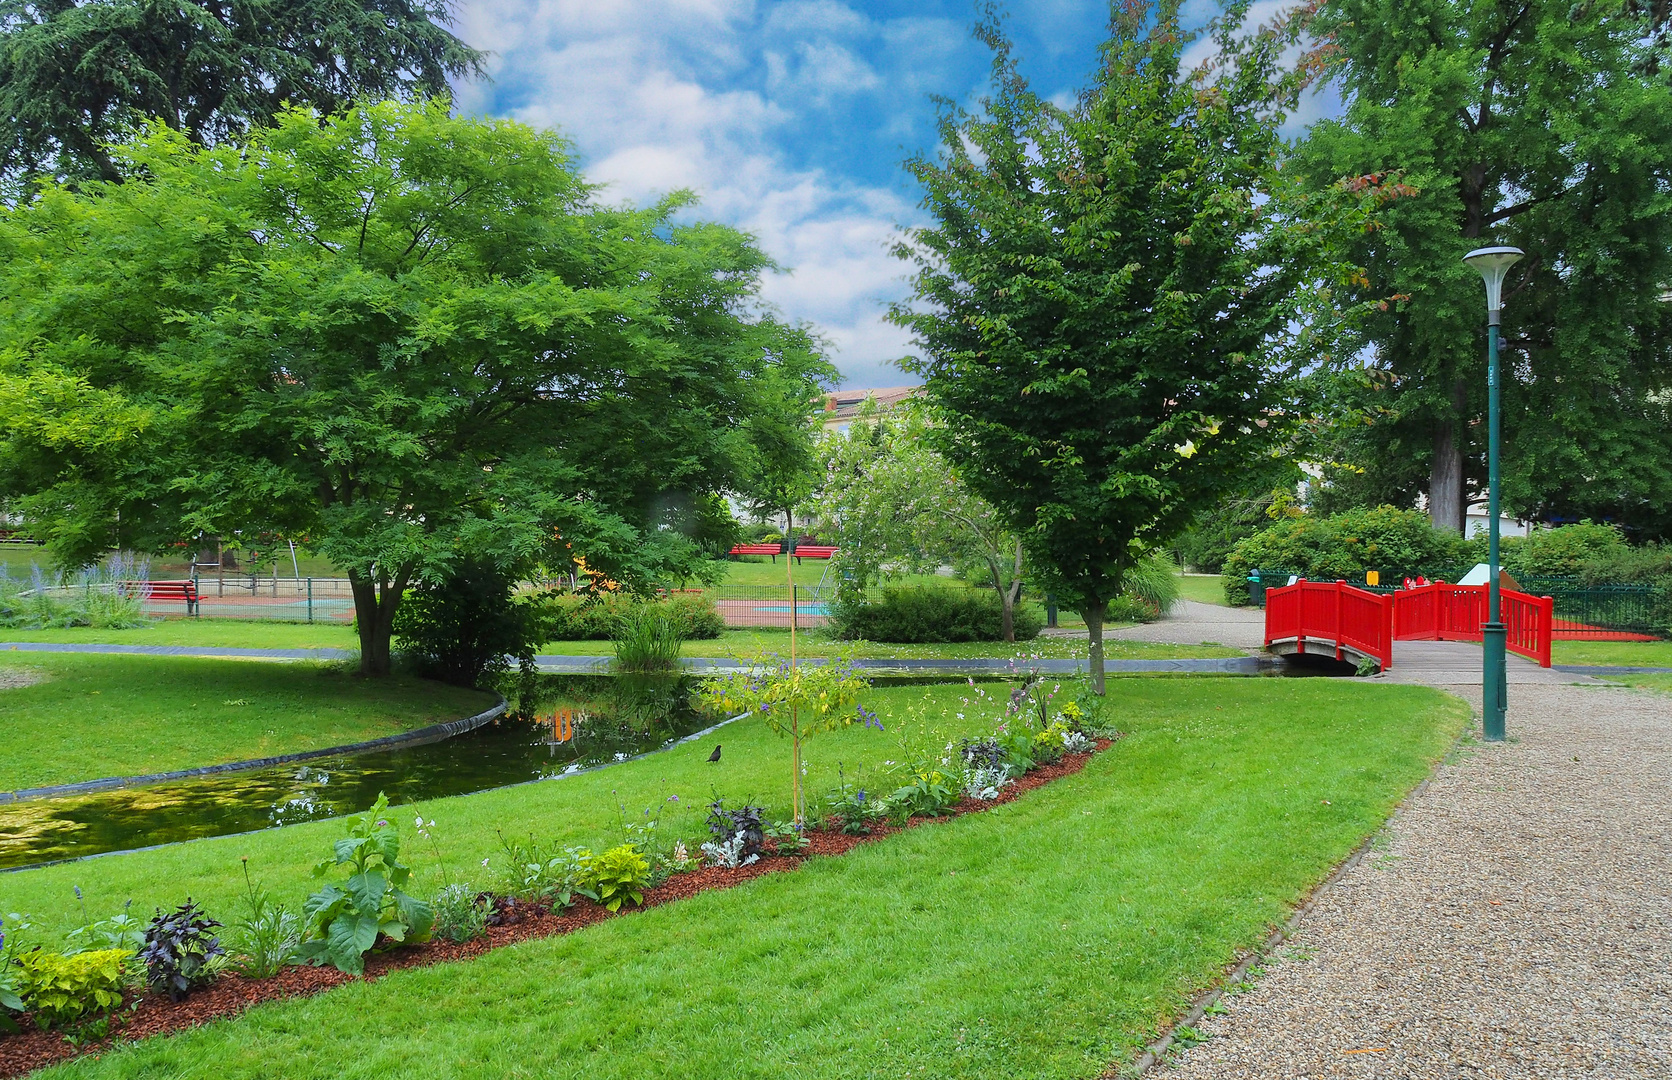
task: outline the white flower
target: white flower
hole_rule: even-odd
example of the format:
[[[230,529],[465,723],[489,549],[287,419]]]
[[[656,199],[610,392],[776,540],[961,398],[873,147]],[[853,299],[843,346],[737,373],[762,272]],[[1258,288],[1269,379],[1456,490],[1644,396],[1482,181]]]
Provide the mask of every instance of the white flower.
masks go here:
[[[490,861],[488,858],[484,858],[481,864],[484,868],[488,867]]]

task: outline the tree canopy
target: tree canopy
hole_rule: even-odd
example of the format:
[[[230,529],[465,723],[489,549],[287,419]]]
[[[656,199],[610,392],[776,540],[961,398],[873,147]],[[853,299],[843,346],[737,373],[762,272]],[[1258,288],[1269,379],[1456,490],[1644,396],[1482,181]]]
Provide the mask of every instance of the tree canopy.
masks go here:
[[[1306,311],[1327,296],[1318,280],[1335,266],[1324,247],[1331,230],[1277,212],[1279,137],[1268,103],[1276,50],[1266,37],[1215,77],[1185,69],[1177,3],[1116,5],[1094,80],[1071,106],[1060,107],[1035,95],[1017,72],[1001,28],[991,20],[980,31],[995,51],[993,90],[977,116],[945,104],[939,158],[911,161],[934,224],[909,233],[899,253],[916,264],[914,299],[893,308],[893,318],[914,333],[920,354],[911,362],[942,422],[933,429],[939,447],[973,490],[994,505],[1023,540],[1034,574],[1064,602],[1078,608],[1090,627],[1092,673],[1102,688],[1102,618],[1134,562],[1184,529],[1271,449],[1288,413],[1287,374],[1315,320]]]
[[[336,113],[359,101],[433,96],[448,93],[448,78],[481,74],[484,54],[465,45],[444,28],[452,20],[445,0],[193,0],[164,4],[139,0],[0,0],[0,181],[14,198],[32,178],[121,180],[119,164],[106,147],[157,118],[201,144],[217,143],[272,122],[286,104]]]
[[[114,151],[135,180],[74,191],[60,185],[0,216],[0,491],[60,560],[77,566],[112,546],[151,551],[197,535],[266,530],[297,539],[342,567],[353,581],[364,671],[387,671],[390,622],[409,582],[443,576],[467,557],[500,567],[585,565],[631,587],[700,572],[705,554],[680,528],[720,491],[735,489],[753,452],[745,422],[760,410],[786,408],[785,378],[813,385],[832,374],[807,333],[754,310],[765,257],[747,236],[727,227],[674,220],[687,195],[642,210],[599,206],[559,137],[509,122],[450,118],[444,104],[380,104],[326,118],[293,109],[240,145],[204,148],[161,123]]]
[[[1397,188],[1399,195],[1381,213],[1383,227],[1360,237],[1352,258],[1368,272],[1349,294],[1382,304],[1363,324],[1372,370],[1346,372],[1335,407],[1356,420],[1342,428],[1334,455],[1354,470],[1339,477],[1355,503],[1409,503],[1425,488],[1434,522],[1461,531],[1466,504],[1485,486],[1485,309],[1479,276],[1459,260],[1470,248],[1506,242],[1529,252],[1504,286],[1504,487],[1507,505],[1528,515],[1607,516],[1661,532],[1672,526],[1672,306],[1662,299],[1672,280],[1672,80],[1662,5],[1566,4],[1540,0],[1327,0],[1307,27],[1322,39],[1315,56],[1348,99],[1344,116],[1313,125],[1292,164],[1319,187],[1349,176]]]

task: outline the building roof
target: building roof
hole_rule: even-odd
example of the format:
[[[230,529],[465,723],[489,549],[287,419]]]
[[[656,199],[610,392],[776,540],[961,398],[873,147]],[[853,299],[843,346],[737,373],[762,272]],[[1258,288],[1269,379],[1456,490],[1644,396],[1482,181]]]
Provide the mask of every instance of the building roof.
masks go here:
[[[874,399],[879,412],[885,412],[912,396],[919,390],[920,386],[902,386],[886,388],[860,388],[839,390],[825,395],[823,421],[826,426],[844,425],[851,422],[858,414],[868,399]]]

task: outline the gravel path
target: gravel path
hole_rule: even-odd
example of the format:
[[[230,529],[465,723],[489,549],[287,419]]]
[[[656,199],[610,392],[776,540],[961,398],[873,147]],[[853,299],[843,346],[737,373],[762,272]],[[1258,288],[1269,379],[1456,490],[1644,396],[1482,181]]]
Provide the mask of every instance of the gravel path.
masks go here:
[[[1212,1037],[1150,1074],[1171,1077],[1672,1078],[1672,889],[1668,875],[1672,836],[1672,696],[1604,686],[1523,685],[1511,688],[1510,743],[1466,746],[1396,818],[1368,856],[1323,894],[1252,990],[1223,999],[1228,1011],[1198,1025]],[[1454,687],[1457,692],[1478,702],[1478,688]]]
[[[1212,643],[1241,648],[1260,649],[1264,643],[1264,610],[1232,608],[1180,599],[1169,614],[1156,622],[1106,631],[1107,638],[1182,644]]]

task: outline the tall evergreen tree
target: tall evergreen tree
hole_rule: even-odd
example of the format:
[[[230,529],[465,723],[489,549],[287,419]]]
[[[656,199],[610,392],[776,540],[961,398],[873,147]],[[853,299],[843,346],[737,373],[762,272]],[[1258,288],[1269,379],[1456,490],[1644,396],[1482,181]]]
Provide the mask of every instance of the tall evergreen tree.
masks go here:
[[[449,77],[480,75],[484,54],[464,44],[445,29],[451,18],[444,0],[0,0],[0,179],[15,198],[33,178],[121,180],[121,171],[105,146],[157,118],[201,144],[212,144],[272,122],[285,103],[335,114],[358,99],[414,99],[447,93]]]
[[[1672,278],[1672,97],[1662,3],[1640,8],[1612,0],[1575,4],[1539,0],[1325,0],[1310,28],[1320,33],[1322,66],[1348,97],[1344,116],[1314,125],[1294,161],[1317,185],[1355,176],[1397,185],[1402,195],[1382,211],[1384,228],[1364,236],[1353,257],[1368,270],[1357,297],[1386,303],[1363,324],[1376,371],[1341,382],[1358,423],[1342,440],[1376,498],[1412,499],[1425,486],[1434,523],[1457,530],[1484,481],[1484,299],[1478,275],[1459,260],[1468,249],[1494,243],[1515,244],[1529,253],[1505,285],[1505,489],[1508,505],[1521,512],[1605,516],[1663,531],[1672,521],[1672,306],[1663,299]]]

